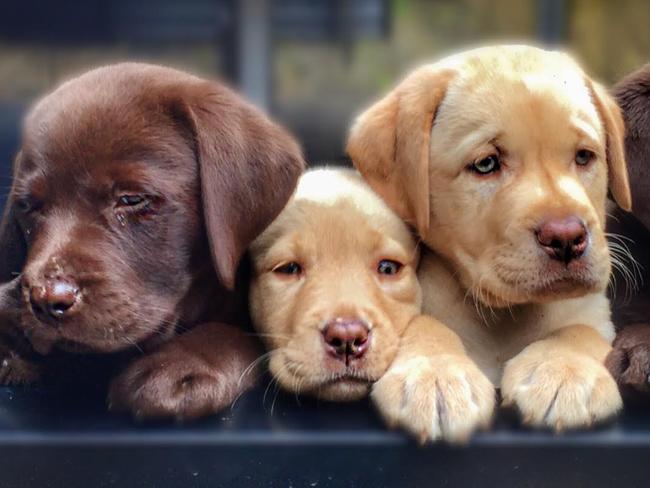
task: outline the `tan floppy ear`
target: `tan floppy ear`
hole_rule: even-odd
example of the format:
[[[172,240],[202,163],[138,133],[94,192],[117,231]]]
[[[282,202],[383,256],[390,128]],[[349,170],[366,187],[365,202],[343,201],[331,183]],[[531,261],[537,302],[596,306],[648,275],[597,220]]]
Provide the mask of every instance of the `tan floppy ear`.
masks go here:
[[[272,122],[256,108],[246,102],[229,89],[215,83],[206,82],[190,106],[193,118],[200,175],[204,219],[213,261],[220,279],[224,286],[233,290],[239,261],[254,238],[263,231],[280,212],[292,194],[305,165],[300,147],[286,131]]]
[[[441,70],[426,66],[412,73],[393,90],[359,116],[351,129],[347,145],[347,151],[354,164],[370,185],[389,205],[400,216],[415,227],[422,237],[428,233],[430,217],[429,198],[429,147],[431,130],[437,109],[444,97],[449,82],[454,75],[452,70]]]
[[[615,101],[599,83],[587,80],[594,101],[604,125],[604,129],[606,134],[608,173],[610,191],[616,202],[621,208],[627,211],[631,211],[632,203],[624,146],[625,136],[625,126],[620,109]]]

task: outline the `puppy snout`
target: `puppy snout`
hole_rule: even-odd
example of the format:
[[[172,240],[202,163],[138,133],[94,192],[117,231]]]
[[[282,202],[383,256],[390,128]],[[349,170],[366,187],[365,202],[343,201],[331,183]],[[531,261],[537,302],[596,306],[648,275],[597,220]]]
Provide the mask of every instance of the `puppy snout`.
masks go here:
[[[327,352],[333,357],[348,364],[354,360],[359,359],[366,353],[369,347],[369,340],[370,332],[368,327],[363,321],[355,319],[338,318],[326,324],[323,330],[323,336]]]
[[[544,251],[553,259],[561,261],[568,265],[572,261],[580,258],[584,253],[588,244],[588,232],[583,221],[574,215],[563,219],[549,219],[545,221],[537,228],[536,233],[537,241]]]
[[[31,305],[34,312],[39,318],[50,319],[49,322],[59,320],[66,316],[77,302],[79,295],[79,287],[75,282],[69,279],[57,278],[52,279],[48,279],[42,284],[31,286],[29,290],[30,300]]]

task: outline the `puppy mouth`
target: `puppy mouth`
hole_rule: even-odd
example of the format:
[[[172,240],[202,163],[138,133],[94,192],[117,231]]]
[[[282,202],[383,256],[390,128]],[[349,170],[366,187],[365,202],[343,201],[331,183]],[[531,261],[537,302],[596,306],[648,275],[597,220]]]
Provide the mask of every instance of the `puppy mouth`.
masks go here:
[[[553,300],[577,297],[600,290],[606,283],[600,272],[591,260],[580,260],[567,264],[561,263],[556,261],[540,263],[536,266],[522,269],[510,267],[505,262],[493,267],[497,270],[492,279],[477,280],[478,286],[472,288],[472,293],[478,301],[494,307],[506,307],[512,304],[520,304],[530,302],[544,302]]]
[[[533,289],[532,293],[535,297],[540,298],[550,297],[550,298],[578,296],[592,291],[596,291],[598,287],[598,281],[589,273],[565,273],[554,277],[550,277],[539,284]]]
[[[371,386],[376,380],[369,373],[358,368],[346,368],[338,372],[332,373],[327,373],[324,369],[308,374],[305,373],[298,375],[299,379],[295,380],[295,375],[290,367],[286,370],[294,378],[285,382],[285,387],[292,391],[297,385],[301,385],[299,389],[301,394],[308,394],[327,401],[350,401],[360,399],[368,394]]]
[[[149,328],[143,324],[129,324],[116,319],[114,324],[99,324],[89,327],[82,314],[71,317],[58,321],[47,321],[32,313],[27,306],[23,311],[19,321],[26,337],[38,353],[44,355],[48,354],[54,349],[75,354],[104,353],[111,353],[118,352],[133,348],[140,349],[145,342],[163,340],[166,335],[173,332],[166,326],[174,321],[162,320],[156,326],[153,322]]]

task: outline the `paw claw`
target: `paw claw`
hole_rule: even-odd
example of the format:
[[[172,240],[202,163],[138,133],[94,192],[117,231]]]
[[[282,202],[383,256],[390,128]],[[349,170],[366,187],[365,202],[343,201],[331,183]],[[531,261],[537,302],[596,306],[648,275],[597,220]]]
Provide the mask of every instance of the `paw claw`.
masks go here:
[[[453,355],[441,355],[432,357],[420,356],[401,361],[393,366],[373,387],[372,398],[388,425],[398,425],[412,433],[420,443],[442,439],[454,443],[466,442],[474,431],[490,424],[495,403],[495,388],[467,356]]]
[[[588,356],[573,352],[565,355],[551,354],[543,347],[524,351],[507,363],[502,380],[502,389],[504,398],[512,398],[520,413],[525,424],[550,428],[557,432],[562,432],[567,429],[591,427],[595,423],[610,417],[620,409],[622,402],[615,382],[603,364]]]

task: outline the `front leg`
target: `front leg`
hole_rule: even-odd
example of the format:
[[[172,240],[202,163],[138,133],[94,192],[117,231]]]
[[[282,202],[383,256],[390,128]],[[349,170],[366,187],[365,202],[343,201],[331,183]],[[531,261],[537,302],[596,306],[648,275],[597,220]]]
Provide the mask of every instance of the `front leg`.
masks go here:
[[[0,385],[22,385],[36,383],[41,378],[41,367],[35,357],[33,349],[18,326],[20,306],[20,277],[16,277],[11,281],[0,285]]]
[[[13,346],[11,341],[3,337],[0,340],[0,385],[31,385],[40,381],[42,374],[42,366],[30,356],[33,356],[22,348]]]
[[[235,327],[218,323],[204,323],[162,345],[159,349],[133,362],[111,384],[108,400],[110,409],[130,412],[139,418],[175,417],[180,420],[196,418],[214,413],[228,406],[241,394],[253,385],[255,377],[246,370],[260,354],[259,344],[254,337]]]
[[[396,359],[384,376],[375,383],[371,396],[378,409],[389,425],[399,425],[418,437],[421,441],[442,439],[453,442],[465,441],[475,430],[488,426],[492,419],[495,403],[495,391],[493,385],[466,354],[459,337],[443,324],[428,316],[419,316],[410,323],[402,339]]]
[[[501,385],[504,404],[515,404],[522,415],[525,423],[538,427],[548,427],[556,429],[587,427],[611,417],[621,409],[622,402],[616,383],[605,367],[604,362],[611,346],[594,328],[583,325],[573,325],[556,331],[544,339],[531,344],[506,363]]]

